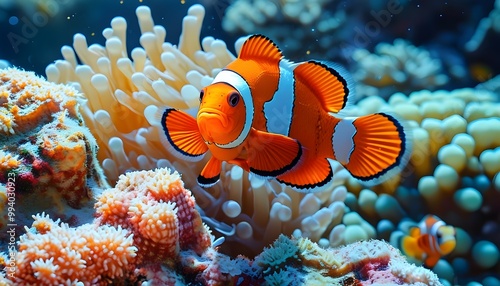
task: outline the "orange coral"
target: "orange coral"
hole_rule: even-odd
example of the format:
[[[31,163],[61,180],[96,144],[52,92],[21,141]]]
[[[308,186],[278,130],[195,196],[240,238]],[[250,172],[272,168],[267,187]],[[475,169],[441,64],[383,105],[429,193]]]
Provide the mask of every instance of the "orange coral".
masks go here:
[[[178,173],[165,168],[152,171],[144,171],[130,172],[121,176],[115,187],[104,191],[99,197],[95,206],[97,219],[97,223],[123,227],[130,230],[134,235],[134,243],[138,248],[138,263],[170,260],[174,259],[180,250],[192,249],[198,253],[202,252],[211,245],[211,237],[208,230],[203,224],[199,213],[195,208],[195,201],[190,191],[185,189]]]
[[[49,217],[43,214],[34,216],[35,221],[32,229],[26,228],[27,233],[20,237],[19,248],[15,258],[16,264],[13,282],[17,285],[55,285],[71,283],[71,285],[81,282],[94,285],[108,285],[109,281],[124,281],[134,264],[137,248],[133,246],[132,236],[126,230],[105,225],[101,226],[86,224],[72,229],[66,224],[52,221]]]

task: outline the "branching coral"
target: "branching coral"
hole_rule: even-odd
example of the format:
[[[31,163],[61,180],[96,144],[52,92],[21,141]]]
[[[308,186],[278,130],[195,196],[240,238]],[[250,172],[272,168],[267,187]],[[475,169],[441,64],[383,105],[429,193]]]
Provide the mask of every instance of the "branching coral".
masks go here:
[[[78,110],[77,97],[79,96],[76,90],[68,86],[50,83],[32,73],[13,68],[0,70],[0,184],[6,185],[9,180],[16,195],[16,210],[23,210],[29,206],[30,210],[26,214],[19,212],[19,225],[34,212],[50,209],[59,215],[64,215],[67,205],[73,208],[80,208],[88,202],[93,193],[91,187],[104,187],[108,186],[96,157],[97,146],[94,138],[84,125]],[[34,199],[38,202],[34,207],[31,202]]]
[[[357,81],[359,85],[357,89],[358,96],[374,95],[378,95],[386,98],[390,95],[397,91],[402,92],[409,92],[424,89],[428,89],[432,90],[443,85],[448,81],[448,77],[442,73],[442,68],[440,60],[431,58],[428,51],[418,48],[401,39],[396,39],[393,45],[385,43],[378,44],[375,48],[375,53],[373,54],[364,49],[358,49],[353,52],[352,57],[357,64],[356,72],[354,73],[354,77]]]

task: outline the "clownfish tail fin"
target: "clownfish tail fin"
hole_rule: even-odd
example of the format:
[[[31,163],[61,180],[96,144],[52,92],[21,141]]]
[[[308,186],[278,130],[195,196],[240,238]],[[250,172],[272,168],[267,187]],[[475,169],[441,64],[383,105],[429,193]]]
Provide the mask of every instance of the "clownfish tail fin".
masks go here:
[[[385,113],[378,113],[359,117],[348,117],[341,120],[336,124],[332,137],[332,143],[334,159],[340,162],[351,174],[351,175],[365,184],[372,185],[377,184],[382,182],[401,170],[406,164],[409,158],[410,150],[410,139],[408,135],[408,130],[404,127],[402,123],[393,116]]]

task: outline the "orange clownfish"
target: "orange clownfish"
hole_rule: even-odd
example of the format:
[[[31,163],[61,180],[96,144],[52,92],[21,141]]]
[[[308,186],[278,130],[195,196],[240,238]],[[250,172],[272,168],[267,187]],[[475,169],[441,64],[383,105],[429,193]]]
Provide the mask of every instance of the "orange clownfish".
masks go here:
[[[162,111],[161,122],[170,150],[181,158],[198,161],[208,150],[212,155],[198,177],[198,183],[204,187],[210,187],[219,180],[222,160],[235,164],[252,173],[265,178],[273,178],[302,192],[320,191],[334,177],[329,160],[337,160],[357,179],[367,182],[378,182],[393,171],[397,171],[407,159],[408,149],[407,137],[401,123],[391,115],[380,113],[357,117],[338,118],[331,115],[342,110],[351,98],[352,88],[350,82],[335,69],[326,63],[315,61],[295,63],[285,60],[279,48],[267,37],[260,35],[252,35],[243,43],[239,57],[218,73],[211,84],[200,91],[200,106],[196,119],[182,111],[168,108]]]
[[[408,235],[402,237],[400,243],[402,252],[407,256],[423,262],[425,266],[430,268],[434,267],[441,257],[450,253],[456,247],[456,236],[454,227],[446,224],[436,216],[432,215],[426,215],[419,224],[420,225],[411,228]]]

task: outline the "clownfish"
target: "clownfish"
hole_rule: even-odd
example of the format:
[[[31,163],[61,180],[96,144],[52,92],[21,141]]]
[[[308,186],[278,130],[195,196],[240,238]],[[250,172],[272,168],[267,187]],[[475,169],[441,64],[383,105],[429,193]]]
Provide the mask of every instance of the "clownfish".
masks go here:
[[[212,83],[200,91],[200,105],[196,119],[182,111],[170,108],[161,110],[160,118],[167,144],[172,152],[181,158],[192,161],[199,160],[209,151],[212,155],[198,177],[198,183],[203,187],[210,187],[219,180],[222,161],[233,163],[254,174],[266,178],[275,178],[280,182],[302,192],[320,191],[334,178],[330,160],[337,160],[356,178],[365,182],[379,182],[394,171],[399,170],[408,158],[408,141],[402,123],[389,114],[379,113],[358,117],[337,118],[331,115],[342,110],[352,97],[352,86],[349,80],[331,65],[317,61],[294,63],[285,59],[280,49],[268,38],[262,35],[253,35],[246,39],[237,58],[217,74]]]
[[[405,255],[419,261],[423,261],[424,265],[429,268],[434,267],[441,257],[451,253],[456,245],[456,233],[454,227],[446,224],[436,216],[432,215],[426,215],[417,226],[410,228],[408,235],[403,236],[400,241],[400,249]]]

